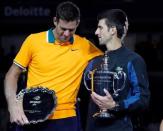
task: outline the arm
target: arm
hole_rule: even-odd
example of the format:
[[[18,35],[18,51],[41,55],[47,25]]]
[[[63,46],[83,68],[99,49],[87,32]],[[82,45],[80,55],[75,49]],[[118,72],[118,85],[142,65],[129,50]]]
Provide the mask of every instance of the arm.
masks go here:
[[[128,94],[128,97],[120,103],[122,109],[126,109],[130,111],[137,110],[144,110],[148,108],[149,104],[150,94],[149,87],[149,83],[147,74],[146,70],[146,66],[143,60],[139,57],[138,57],[128,63],[127,67],[128,69],[128,77],[130,86],[130,90]]]
[[[163,119],[160,124],[160,131],[163,131]]]
[[[11,123],[15,123],[14,122],[20,125],[28,124],[28,121],[24,113],[22,104],[20,103],[22,102],[18,102],[16,98],[17,84],[19,76],[22,70],[22,69],[17,66],[18,65],[13,64],[10,68],[5,77],[4,86],[5,90],[4,88],[6,99],[8,104],[8,108],[10,115],[10,119]]]

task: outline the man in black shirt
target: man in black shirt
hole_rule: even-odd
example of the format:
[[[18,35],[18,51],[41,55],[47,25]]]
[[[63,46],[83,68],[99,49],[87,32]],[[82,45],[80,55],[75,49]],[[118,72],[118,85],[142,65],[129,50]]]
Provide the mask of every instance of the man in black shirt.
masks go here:
[[[100,95],[96,92],[92,91],[91,96],[88,113],[88,118],[86,131],[91,131],[132,131],[133,127],[131,121],[130,114],[133,113],[142,111],[147,108],[149,104],[149,100],[150,96],[148,79],[146,70],[146,66],[143,59],[140,56],[123,45],[122,41],[126,35],[128,28],[128,20],[125,12],[120,9],[112,9],[106,11],[102,13],[98,16],[98,24],[97,29],[95,33],[98,37],[100,45],[105,45],[107,49],[106,53],[108,57],[108,70],[115,73],[117,68],[121,69],[125,74],[126,77],[124,85],[124,89],[118,92],[119,97],[115,100],[111,93],[105,89],[103,90],[104,96]],[[105,119],[93,118],[93,115],[97,112],[100,107],[101,110],[114,111],[116,117],[112,120]],[[86,69],[85,74],[87,74],[91,71],[95,69],[103,60],[103,56],[95,58],[91,61]]]

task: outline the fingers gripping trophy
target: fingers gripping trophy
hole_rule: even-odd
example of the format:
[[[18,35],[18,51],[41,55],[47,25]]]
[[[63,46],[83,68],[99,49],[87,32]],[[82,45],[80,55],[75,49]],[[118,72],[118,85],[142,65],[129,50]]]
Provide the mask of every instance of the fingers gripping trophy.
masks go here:
[[[29,124],[36,124],[42,122],[43,122],[48,119],[48,118],[54,111],[56,107],[57,103],[57,99],[55,91],[49,89],[45,87],[37,86],[39,87],[32,87],[28,89],[27,88],[23,89],[19,92],[17,96],[17,100],[22,104],[24,112],[27,117],[29,121]]]
[[[96,92],[98,94],[102,96],[104,96],[106,95],[104,91],[105,88],[112,96],[115,101],[117,100],[119,96],[119,91],[120,93],[123,89],[124,90],[126,78],[126,74],[123,72],[122,68],[118,67],[115,71],[110,71],[109,68],[109,61],[108,52],[106,51],[103,57],[103,61],[100,65],[100,66],[90,71],[89,72],[89,73],[84,74],[84,77],[87,77],[90,81],[91,79],[91,88],[88,87],[86,80],[86,78],[84,78],[84,83],[87,89],[88,90],[92,92]],[[111,109],[110,111],[108,110],[100,109],[100,111],[98,111],[92,116],[95,117],[102,118],[106,118],[111,119],[115,117],[114,113],[112,113]]]

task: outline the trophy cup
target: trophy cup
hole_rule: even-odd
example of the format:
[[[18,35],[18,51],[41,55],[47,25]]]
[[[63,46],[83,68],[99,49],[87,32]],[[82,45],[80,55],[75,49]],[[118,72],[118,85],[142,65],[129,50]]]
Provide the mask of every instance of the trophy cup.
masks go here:
[[[30,124],[37,124],[39,122],[43,122],[48,119],[48,118],[53,112],[55,108],[57,103],[57,99],[54,91],[49,89],[45,87],[32,87],[29,89],[24,89],[19,92],[17,96],[17,100],[23,105],[23,109],[25,114],[27,117]]]
[[[84,74],[84,77],[88,76],[86,77],[91,80],[91,88],[88,88],[87,83],[84,78],[84,83],[87,89],[98,94],[102,96],[105,96],[104,89],[106,89],[112,96],[115,101],[116,101],[119,96],[119,92],[123,90],[125,86],[126,76],[127,75],[123,72],[122,68],[118,67],[114,70],[116,71],[110,71],[109,68],[109,58],[107,54],[107,52],[106,51],[103,58],[103,62],[100,65],[100,66],[94,69],[88,73],[89,74]],[[104,119],[106,118],[111,119],[115,117],[114,113],[112,113],[111,109],[110,111],[104,110],[100,110],[100,111],[94,114],[93,117],[104,118]]]

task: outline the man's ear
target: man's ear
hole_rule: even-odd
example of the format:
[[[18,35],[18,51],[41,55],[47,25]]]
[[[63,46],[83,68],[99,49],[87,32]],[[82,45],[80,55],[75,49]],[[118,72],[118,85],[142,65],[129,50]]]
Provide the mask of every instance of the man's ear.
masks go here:
[[[113,35],[117,32],[116,27],[111,27],[110,30],[112,35]]]
[[[77,20],[77,26],[79,26],[80,22],[80,20]]]
[[[78,27],[80,23],[80,20],[77,20],[76,23],[76,27]]]
[[[57,21],[56,17],[53,17],[53,22],[55,26],[57,25]]]

